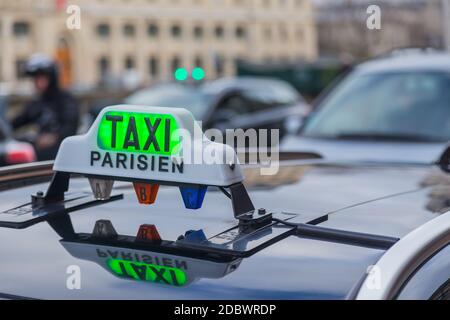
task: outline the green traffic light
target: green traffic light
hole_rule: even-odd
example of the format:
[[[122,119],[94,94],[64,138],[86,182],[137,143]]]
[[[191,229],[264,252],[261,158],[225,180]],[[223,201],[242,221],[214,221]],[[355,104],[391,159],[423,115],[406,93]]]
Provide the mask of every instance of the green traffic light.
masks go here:
[[[188,76],[188,73],[186,69],[184,68],[179,68],[175,70],[174,75],[175,80],[179,81],[183,81],[187,80]]]
[[[193,79],[198,81],[203,80],[205,76],[205,72],[202,68],[198,67],[197,67],[192,70],[192,77]]]

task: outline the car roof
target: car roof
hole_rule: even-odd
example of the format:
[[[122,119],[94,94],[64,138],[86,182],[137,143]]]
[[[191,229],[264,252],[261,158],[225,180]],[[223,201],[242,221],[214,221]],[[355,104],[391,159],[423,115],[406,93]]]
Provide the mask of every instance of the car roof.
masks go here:
[[[241,298],[265,299],[296,298],[344,298],[364,273],[368,266],[376,262],[383,253],[379,250],[298,238],[292,236],[273,244],[254,255],[244,259],[236,271],[223,277],[201,279],[181,289],[155,284],[133,282],[114,277],[94,263],[76,258],[64,249],[57,234],[44,222],[23,230],[2,229],[0,233],[0,254],[6,258],[0,269],[0,279],[7,294],[39,298],[149,298],[232,299],[238,291]],[[433,166],[351,163],[335,164],[315,162],[293,162],[284,164],[276,175],[267,177],[258,174],[259,167],[245,168],[246,184],[252,198],[258,206],[299,214],[304,218],[313,218],[327,213],[331,217],[322,226],[338,229],[401,237],[437,216],[448,209],[444,193],[438,191],[450,183],[448,176]],[[209,237],[235,225],[230,206],[226,198],[218,190],[209,190],[204,206],[196,212],[188,212],[183,207],[179,191],[174,187],[162,187],[156,205],[144,206],[138,204],[131,183],[117,183],[113,193],[124,193],[123,200],[85,209],[71,215],[76,231],[91,232],[95,222],[102,218],[111,220],[119,234],[134,234],[141,223],[151,223],[156,225],[163,239],[174,239],[186,230],[203,229]],[[30,195],[46,188],[46,182],[0,192],[1,212],[28,200]],[[83,290],[67,290],[65,286],[66,268],[72,265],[81,266],[83,274]],[[70,192],[91,192],[86,178],[75,178],[71,183]],[[34,257],[33,272],[26,272],[28,265],[22,263]]]
[[[286,86],[291,88],[290,84],[282,80],[273,78],[264,77],[242,76],[237,77],[226,77],[211,81],[206,83],[202,85],[202,89],[206,92],[210,93],[231,90],[235,89],[244,88],[247,86],[258,85],[278,85]]]
[[[254,86],[281,86],[289,90],[290,90],[301,98],[300,94],[288,83],[282,80],[273,78],[263,77],[241,76],[239,77],[226,77],[215,80],[205,82],[198,86],[194,83],[188,82],[165,82],[157,83],[152,86],[141,89],[135,92],[138,93],[161,89],[170,89],[182,91],[190,91],[195,90],[203,94],[214,96],[220,96],[232,91],[245,89]]]
[[[358,73],[377,73],[388,72],[393,73],[393,72],[416,71],[443,71],[450,72],[450,54],[443,52],[420,52],[414,51],[412,52],[401,52],[395,53],[365,62],[357,66],[355,69]]]

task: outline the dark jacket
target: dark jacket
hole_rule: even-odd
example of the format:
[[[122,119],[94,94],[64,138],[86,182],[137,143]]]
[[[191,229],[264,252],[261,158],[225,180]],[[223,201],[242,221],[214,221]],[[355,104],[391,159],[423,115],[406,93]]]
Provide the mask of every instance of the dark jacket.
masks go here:
[[[23,113],[12,121],[12,127],[16,129],[29,124],[37,125],[39,134],[50,133],[58,135],[58,143],[47,150],[36,150],[38,155],[38,160],[44,160],[53,159],[55,156],[61,141],[68,136],[76,134],[79,121],[79,110],[78,103],[72,95],[65,91],[60,89],[58,85],[58,79],[56,71],[50,76],[49,86],[45,93],[28,103]]]

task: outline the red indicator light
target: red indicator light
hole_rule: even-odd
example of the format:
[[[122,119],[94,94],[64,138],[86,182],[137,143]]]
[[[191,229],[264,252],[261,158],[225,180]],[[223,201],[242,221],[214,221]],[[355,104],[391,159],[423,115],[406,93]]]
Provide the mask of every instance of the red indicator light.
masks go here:
[[[26,163],[36,161],[36,157],[35,152],[32,146],[26,143],[18,143],[14,142],[6,144],[5,156],[7,164],[13,164]]]
[[[151,204],[155,203],[157,194],[159,189],[159,185],[157,184],[135,183],[133,183],[136,195],[138,199],[139,203],[148,205]]]
[[[161,238],[159,234],[155,225],[144,224],[139,227],[139,229],[136,238],[137,241],[146,241],[157,242],[161,242]]]

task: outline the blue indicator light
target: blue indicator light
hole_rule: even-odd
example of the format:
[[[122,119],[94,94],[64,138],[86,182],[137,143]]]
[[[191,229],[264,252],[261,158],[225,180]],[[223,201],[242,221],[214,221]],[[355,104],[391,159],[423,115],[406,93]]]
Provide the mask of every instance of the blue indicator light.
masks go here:
[[[207,187],[208,186],[201,186],[197,187],[180,187],[180,191],[186,208],[189,209],[197,209],[201,208],[206,193]]]
[[[185,235],[184,240],[186,241],[198,243],[202,242],[207,240],[206,236],[203,230],[201,229],[199,230],[190,230],[185,233]]]

